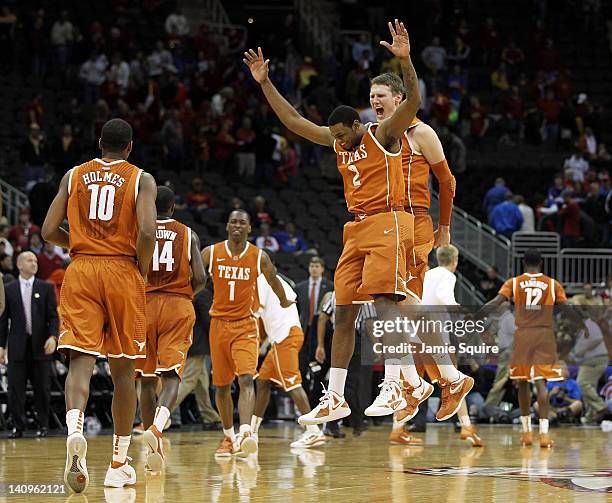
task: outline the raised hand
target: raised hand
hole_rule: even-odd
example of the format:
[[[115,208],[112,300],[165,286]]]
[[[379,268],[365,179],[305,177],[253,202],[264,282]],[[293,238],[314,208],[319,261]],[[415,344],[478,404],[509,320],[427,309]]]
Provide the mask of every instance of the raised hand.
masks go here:
[[[263,82],[268,78],[269,64],[269,59],[264,59],[261,47],[258,47],[257,53],[252,49],[244,53],[245,57],[243,61],[249,68],[255,81],[261,84]]]
[[[386,48],[395,56],[399,59],[404,59],[410,57],[410,45],[408,33],[403,23],[395,19],[394,24],[389,21],[388,25],[392,38],[392,45],[385,41],[380,41],[380,44]]]

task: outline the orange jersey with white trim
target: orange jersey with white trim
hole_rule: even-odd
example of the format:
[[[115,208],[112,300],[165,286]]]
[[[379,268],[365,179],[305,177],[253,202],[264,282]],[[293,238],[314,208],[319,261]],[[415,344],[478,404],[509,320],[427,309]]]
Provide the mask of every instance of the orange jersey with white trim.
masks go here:
[[[401,162],[401,151],[396,154],[386,151],[374,136],[377,124],[369,124],[358,146],[353,150],[345,150],[334,140],[334,147],[337,157],[338,168],[343,178],[344,192],[349,212],[356,214],[366,214],[376,211],[387,209],[400,208],[404,206],[405,192]]]
[[[257,293],[257,278],[261,272],[261,262],[262,250],[248,242],[243,252],[238,255],[232,255],[226,240],[212,246],[208,268],[211,277],[213,281],[214,291],[213,302],[210,312],[211,317],[220,318],[227,321],[244,319],[254,314],[258,306]]]
[[[136,201],[138,194],[139,182],[143,171],[125,160],[119,160],[108,162],[98,159],[94,159],[72,169],[69,173],[67,214],[70,230],[70,253],[101,256],[136,256],[136,244],[138,233],[138,227],[136,215]]]
[[[541,273],[525,273],[519,276],[508,279],[499,290],[499,294],[514,301],[515,307],[515,325],[520,328],[543,327],[553,327],[553,305],[567,301],[565,291],[559,282]]]
[[[406,188],[406,200],[405,205],[406,211],[411,212],[411,208],[417,207],[430,209],[430,192],[429,185],[430,165],[424,155],[416,150],[412,145],[411,137],[418,125],[424,123],[416,118],[409,128],[404,133],[404,137],[402,141],[402,164],[404,181]]]
[[[185,225],[171,218],[157,219],[156,238],[154,252],[147,277],[148,281],[146,292],[170,293],[184,296],[193,299],[193,291],[191,283],[191,269],[190,265],[191,255],[191,229]],[[194,254],[200,251],[195,249]]]

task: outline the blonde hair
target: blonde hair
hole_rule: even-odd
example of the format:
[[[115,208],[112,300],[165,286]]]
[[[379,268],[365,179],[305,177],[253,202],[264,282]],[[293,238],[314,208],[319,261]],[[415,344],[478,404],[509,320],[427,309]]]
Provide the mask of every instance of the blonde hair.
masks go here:
[[[451,244],[447,246],[439,247],[436,252],[437,261],[439,266],[447,266],[451,265],[454,260],[458,258],[459,252],[457,248]]]

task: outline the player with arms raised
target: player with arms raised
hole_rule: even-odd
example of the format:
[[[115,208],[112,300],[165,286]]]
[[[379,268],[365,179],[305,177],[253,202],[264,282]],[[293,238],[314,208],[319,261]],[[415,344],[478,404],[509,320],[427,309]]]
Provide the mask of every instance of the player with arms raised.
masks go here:
[[[407,250],[412,250],[414,217],[404,211],[405,191],[401,165],[401,137],[412,122],[420,102],[417,77],[410,59],[410,46],[408,34],[403,24],[397,21],[388,24],[393,40],[392,44],[380,42],[400,60],[407,84],[407,97],[392,116],[378,124],[362,125],[357,111],[347,106],[340,106],[333,111],[328,119],[329,127],[318,126],[301,116],[282,96],[274,86],[268,76],[268,61],[263,58],[262,50],[245,52],[245,60],[271,107],[284,125],[293,132],[315,143],[333,148],[337,157],[338,168],[343,178],[345,197],[349,211],[355,215],[355,221],[346,224],[344,230],[344,247],[336,270],[334,283],[337,302],[336,321],[332,346],[332,367],[330,371],[329,386],[317,407],[298,419],[302,425],[316,424],[343,418],[351,413],[343,396],[348,364],[354,350],[354,325],[360,302],[375,300],[378,314],[383,320],[397,317],[397,302],[408,295],[404,283]],[[378,409],[389,414],[406,405],[399,380],[399,366],[393,366],[397,374],[396,379],[385,381],[376,403]]]
[[[89,384],[97,356],[108,357],[114,386],[112,412],[114,429],[112,461],[107,471],[104,484],[113,488],[136,483],[136,471],[128,464],[127,455],[136,407],[136,396],[134,382],[135,359],[145,358],[145,281],[155,244],[155,209],[156,185],[153,177],[126,161],[132,149],[132,127],[122,119],[112,119],[103,126],[99,143],[103,156],[71,169],[63,177],[58,192],[49,209],[42,228],[43,239],[69,249],[73,260],[66,272],[62,288],[59,312],[61,323],[58,349],[69,355],[70,365],[65,384],[67,439],[67,456],[64,478],[66,485],[76,492],[85,491],[89,481],[86,461],[87,443],[83,434],[84,411],[89,397]],[[61,227],[67,217],[69,225],[69,232]]]
[[[234,454],[241,458],[257,452],[257,442],[251,432],[251,418],[254,412],[255,398],[254,379],[257,375],[257,368],[259,349],[258,324],[254,314],[257,308],[257,278],[263,274],[284,309],[292,304],[287,298],[283,287],[277,276],[277,271],[267,254],[247,241],[251,228],[249,214],[243,210],[235,210],[230,214],[227,225],[228,239],[204,249],[202,253],[203,263],[208,269],[214,288],[213,303],[211,308],[210,341],[213,383],[216,387],[216,404],[223,423],[224,437],[215,455],[219,457],[228,457]],[[233,422],[233,402],[231,394],[231,386],[236,376],[240,387],[238,407],[240,422],[240,433],[235,436]]]

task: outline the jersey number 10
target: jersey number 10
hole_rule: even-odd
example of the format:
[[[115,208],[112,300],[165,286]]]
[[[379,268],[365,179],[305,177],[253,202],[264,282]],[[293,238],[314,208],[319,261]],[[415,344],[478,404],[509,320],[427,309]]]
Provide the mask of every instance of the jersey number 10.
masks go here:
[[[152,271],[160,271],[160,265],[165,265],[165,272],[172,272],[173,270],[174,259],[172,253],[172,241],[165,241],[161,249],[161,254],[159,248],[159,243],[160,242],[156,241],[152,261]]]
[[[87,188],[91,193],[89,212],[89,219],[93,220],[110,221],[113,217],[115,193],[115,187],[112,185],[101,186],[96,184],[87,185]]]

